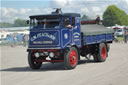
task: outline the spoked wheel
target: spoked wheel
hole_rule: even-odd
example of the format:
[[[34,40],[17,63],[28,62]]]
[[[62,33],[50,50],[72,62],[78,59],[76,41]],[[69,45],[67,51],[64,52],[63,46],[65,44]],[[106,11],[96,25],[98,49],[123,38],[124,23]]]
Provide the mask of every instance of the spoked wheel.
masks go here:
[[[40,69],[40,68],[42,64],[41,62],[36,62],[35,59],[36,59],[34,55],[32,55],[32,52],[29,52],[28,55],[28,61],[29,65],[31,68],[32,69]]]
[[[97,62],[104,62],[105,61],[107,56],[107,52],[106,45],[103,43],[101,43],[98,48],[98,53],[94,54],[93,57],[94,55],[94,60]]]
[[[65,69],[71,69],[75,68],[78,62],[78,52],[76,48],[74,47],[72,47],[72,49],[71,47],[67,53],[65,53],[64,59],[65,63],[64,61],[65,65]]]

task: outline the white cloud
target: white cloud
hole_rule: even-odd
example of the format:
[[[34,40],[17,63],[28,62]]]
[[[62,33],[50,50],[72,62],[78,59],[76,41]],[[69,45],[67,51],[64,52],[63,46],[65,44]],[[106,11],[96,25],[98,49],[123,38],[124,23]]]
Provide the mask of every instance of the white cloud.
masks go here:
[[[95,12],[100,12],[101,10],[101,8],[99,7],[94,6],[93,8],[92,6],[92,11]]]
[[[9,13],[17,13],[18,11],[16,9],[12,8],[8,8]]]
[[[115,3],[119,8],[123,10],[128,14],[128,0],[117,0],[119,1]]]
[[[10,14],[14,14],[18,12],[16,9],[12,8],[1,8],[1,15],[4,16],[8,16]]]
[[[34,8],[33,9],[35,12],[39,12],[41,10],[38,8]]]
[[[81,10],[80,11],[84,14],[89,13],[89,12],[88,8],[81,8]]]
[[[20,12],[22,14],[24,14],[28,11],[26,9],[22,8],[21,7]]]
[[[103,8],[105,7],[101,7],[102,5],[97,4],[99,0],[65,0],[65,3],[63,3],[63,0],[55,0],[51,1],[52,6],[51,4],[51,7],[55,8],[53,7],[56,7],[60,8],[61,7],[64,13],[65,12],[73,12],[83,14],[81,15],[85,14],[91,17],[91,18],[95,18],[97,14],[98,15],[103,15],[101,13],[103,12]],[[62,5],[57,5],[60,4]]]
[[[28,19],[30,15],[37,15],[41,14],[50,13],[51,9],[50,11],[50,8],[22,8],[18,9],[14,8],[8,8],[2,7],[0,11],[1,11],[1,20],[0,21],[3,22],[1,21],[5,22],[9,22],[13,23],[14,20],[18,18],[27,19]]]
[[[60,7],[64,7],[68,2],[68,0],[52,0],[51,3],[52,6]]]
[[[6,16],[8,13],[8,12],[7,8],[1,8],[1,14],[2,16]]]
[[[128,7],[128,0],[125,0],[125,1]]]
[[[34,15],[45,14],[52,13],[50,12],[54,10],[51,8],[62,8],[62,10],[65,14],[67,12],[71,13],[75,12],[73,13],[80,13],[81,15],[85,14],[90,17],[93,18],[95,18],[97,14],[98,15],[102,16],[104,12],[108,5],[114,4],[118,6],[120,8],[124,10],[128,13],[128,0],[51,0],[50,3],[50,4],[49,8],[17,8],[19,9],[15,8],[7,8],[3,7],[0,9],[1,13],[1,21],[12,22],[16,19],[18,18],[29,19],[27,18],[31,15]]]
[[[51,7],[61,7],[64,12],[74,12],[82,14],[85,14],[91,17],[91,18],[95,18],[97,14],[98,15],[102,16],[103,14],[103,13],[107,7],[108,6],[112,4],[114,4],[118,6],[118,7],[123,9],[124,10],[128,13],[128,0],[65,0],[65,3],[63,3],[63,0],[54,0],[50,3],[52,4]]]
[[[18,19],[17,15],[15,18],[14,16],[14,19]]]

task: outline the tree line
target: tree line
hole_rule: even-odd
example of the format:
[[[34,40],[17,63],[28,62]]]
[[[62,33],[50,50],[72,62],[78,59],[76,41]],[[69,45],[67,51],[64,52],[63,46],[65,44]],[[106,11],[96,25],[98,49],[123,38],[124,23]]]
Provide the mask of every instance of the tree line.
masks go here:
[[[27,24],[26,20],[22,19],[17,19],[13,21],[15,22],[14,23],[2,22],[0,22],[0,28],[4,28],[13,27],[25,27],[29,25]]]

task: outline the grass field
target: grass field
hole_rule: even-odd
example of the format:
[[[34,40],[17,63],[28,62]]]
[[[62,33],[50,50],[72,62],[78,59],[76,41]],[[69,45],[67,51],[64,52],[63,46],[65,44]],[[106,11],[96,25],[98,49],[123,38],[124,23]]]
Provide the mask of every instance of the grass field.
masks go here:
[[[122,41],[124,40],[124,37],[117,37],[117,40]]]

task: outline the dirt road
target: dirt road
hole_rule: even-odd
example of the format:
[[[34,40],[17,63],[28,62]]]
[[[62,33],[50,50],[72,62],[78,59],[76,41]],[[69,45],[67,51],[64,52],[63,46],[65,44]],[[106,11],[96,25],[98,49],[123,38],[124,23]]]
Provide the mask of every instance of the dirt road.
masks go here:
[[[63,63],[52,64],[50,63],[44,63],[41,69],[42,70],[35,71],[31,70],[28,65],[27,59],[27,55],[26,48],[24,47],[17,47],[13,48],[9,47],[1,47],[1,57],[0,55],[1,63],[1,70],[0,68],[1,76],[1,85],[128,85],[128,44],[112,44],[111,47],[109,54],[109,56],[106,61],[107,62],[101,63],[96,63],[92,61],[82,60],[80,61],[78,66],[73,70],[64,70]]]

